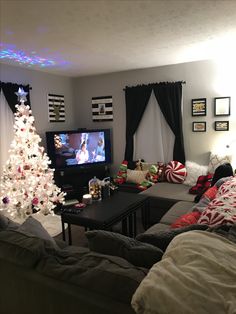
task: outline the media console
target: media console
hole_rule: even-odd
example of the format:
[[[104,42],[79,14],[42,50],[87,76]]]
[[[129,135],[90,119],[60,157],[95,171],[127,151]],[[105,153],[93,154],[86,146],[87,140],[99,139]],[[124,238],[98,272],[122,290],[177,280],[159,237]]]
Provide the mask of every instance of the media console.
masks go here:
[[[56,169],[54,175],[55,182],[62,190],[62,191],[67,193],[66,199],[72,199],[77,198],[75,199],[82,200],[82,195],[88,193],[88,184],[89,180],[95,176],[100,179],[104,179],[106,177],[110,176],[110,170],[108,165],[95,165],[97,166],[82,167],[78,168],[64,169]]]

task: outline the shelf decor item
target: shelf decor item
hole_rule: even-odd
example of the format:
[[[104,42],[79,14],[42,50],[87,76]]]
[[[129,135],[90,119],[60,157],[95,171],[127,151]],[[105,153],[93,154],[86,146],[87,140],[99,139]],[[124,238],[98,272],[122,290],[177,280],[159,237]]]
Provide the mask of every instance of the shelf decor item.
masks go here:
[[[230,114],[230,107],[231,97],[218,97],[214,98],[214,112],[215,116],[229,116]]]
[[[200,98],[198,99],[192,99],[192,116],[206,116],[206,98]]]
[[[228,131],[229,129],[229,121],[215,121],[215,131]]]
[[[89,181],[89,193],[91,196],[93,201],[100,201],[101,199],[101,187],[100,180],[95,177]]]
[[[84,194],[83,196],[82,203],[86,205],[92,204],[92,195],[90,194]]]
[[[195,132],[206,132],[206,122],[193,122],[192,125],[192,131]]]

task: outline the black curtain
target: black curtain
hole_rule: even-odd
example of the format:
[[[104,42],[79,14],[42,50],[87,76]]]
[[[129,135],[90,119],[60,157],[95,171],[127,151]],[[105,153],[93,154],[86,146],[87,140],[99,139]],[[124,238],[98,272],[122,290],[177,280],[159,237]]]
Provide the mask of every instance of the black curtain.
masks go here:
[[[182,125],[181,101],[182,99],[182,82],[174,82],[172,83],[168,82],[165,83],[161,83],[153,84],[153,90],[158,103],[163,114],[167,122],[175,136],[175,140],[173,154],[173,159],[185,164],[185,155]]]
[[[17,95],[14,93],[18,91],[19,87],[23,88],[25,92],[29,93],[26,95],[27,100],[25,103],[25,104],[30,106],[30,95],[29,97],[30,86],[28,85],[21,85],[13,83],[5,83],[0,81],[0,91],[3,90],[3,92],[8,104],[14,114],[16,111],[15,105],[19,103]]]
[[[135,134],[144,112],[150,97],[152,89],[152,85],[142,85],[134,87],[125,87],[126,113],[126,141],[125,156],[125,160],[129,161],[133,160],[133,148],[134,150],[133,135]]]

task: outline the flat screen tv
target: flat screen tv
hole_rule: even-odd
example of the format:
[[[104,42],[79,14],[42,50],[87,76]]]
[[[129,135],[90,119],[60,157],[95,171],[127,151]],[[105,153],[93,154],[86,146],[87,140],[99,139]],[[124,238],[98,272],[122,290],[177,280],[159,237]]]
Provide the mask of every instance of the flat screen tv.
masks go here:
[[[81,130],[60,131],[46,132],[47,150],[48,155],[51,160],[51,166],[56,169],[63,169],[76,167],[81,168],[98,165],[106,165],[112,163],[111,138],[111,134],[110,129],[99,129],[93,130],[83,129]]]

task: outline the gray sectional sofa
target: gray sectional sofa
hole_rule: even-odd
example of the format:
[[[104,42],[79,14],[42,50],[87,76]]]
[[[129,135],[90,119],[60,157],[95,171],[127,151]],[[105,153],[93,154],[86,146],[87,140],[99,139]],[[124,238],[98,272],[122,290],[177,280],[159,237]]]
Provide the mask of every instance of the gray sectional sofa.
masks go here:
[[[188,187],[181,184],[159,183],[141,193],[150,196],[151,214],[154,223],[143,235],[139,240],[144,246],[137,242],[118,237],[115,242],[120,246],[114,249],[113,237],[109,240],[105,233],[105,238],[100,238],[100,243],[111,243],[109,251],[113,247],[113,255],[106,251],[94,251],[87,248],[68,246],[51,238],[41,230],[37,233],[38,228],[35,224],[31,225],[29,231],[27,226],[12,225],[8,220],[8,228],[0,225],[0,314],[7,314],[40,314],[44,313],[49,314],[79,313],[84,314],[116,314],[125,313],[130,314],[135,312],[130,305],[132,296],[148,272],[152,264],[161,259],[163,252],[156,247],[151,245],[151,241],[145,241],[145,237],[160,231],[168,230],[170,224],[178,217],[190,211],[193,205],[193,196],[187,193]],[[130,255],[132,249],[139,258],[141,252],[145,253],[143,261],[148,262],[146,251],[152,259],[147,267],[138,264],[134,265],[131,261],[135,261],[135,255]],[[98,233],[99,238],[102,233]]]
[[[146,190],[140,193],[144,195],[149,196],[150,200],[150,216],[149,221],[151,226],[152,225],[160,221],[163,216],[167,211],[171,214],[172,209],[171,208],[172,206],[180,201],[189,202],[184,205],[189,205],[189,207],[194,206],[194,197],[196,196],[189,193],[189,186],[182,184],[178,184],[165,182],[161,182],[152,186]],[[175,215],[179,213],[181,216],[181,213],[184,214],[185,208],[180,212],[179,208],[181,208],[181,204],[178,206],[173,208]]]
[[[102,254],[83,247],[66,246],[64,242],[55,241],[36,219],[29,218],[21,225],[10,223],[0,215],[0,314],[7,314],[56,314],[72,314],[76,313],[85,314],[110,314],[121,313],[130,314],[134,312],[130,305],[132,296],[139,285],[148,272],[147,268],[135,265],[122,257]],[[154,260],[160,260],[162,252],[154,247],[145,245]],[[141,264],[145,263],[145,259],[139,260]],[[143,250],[141,242],[139,249]]]

